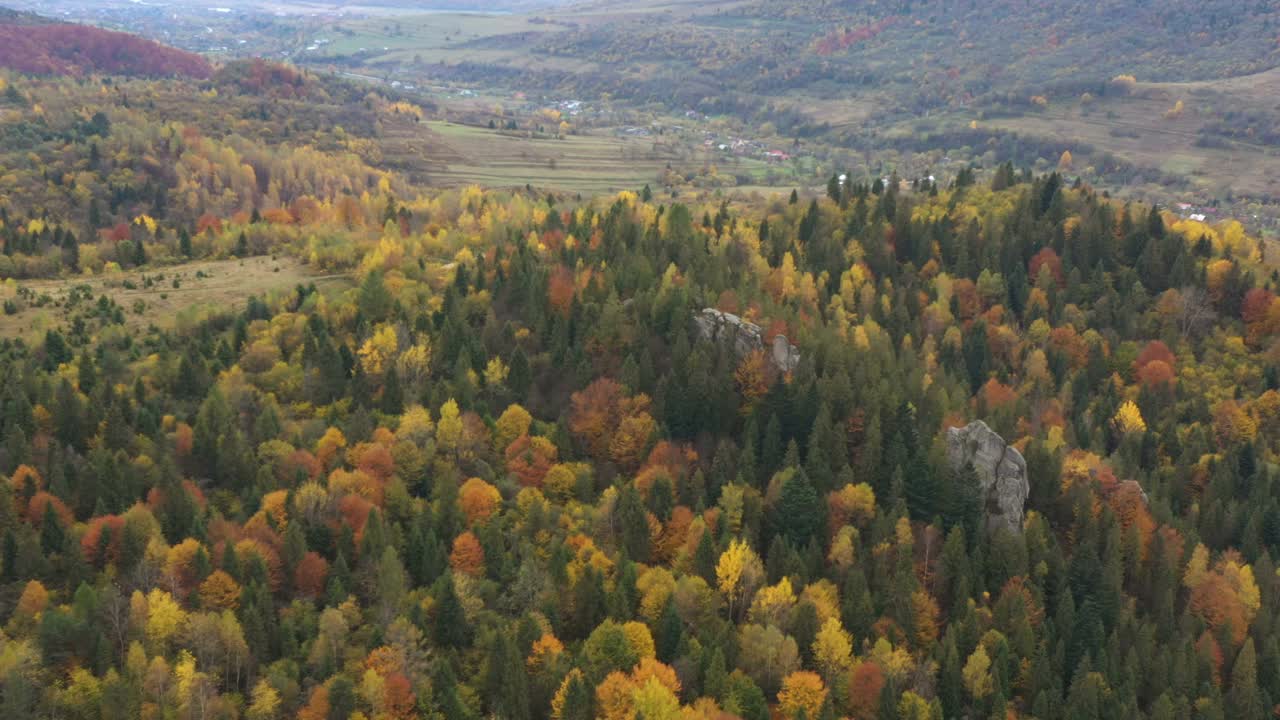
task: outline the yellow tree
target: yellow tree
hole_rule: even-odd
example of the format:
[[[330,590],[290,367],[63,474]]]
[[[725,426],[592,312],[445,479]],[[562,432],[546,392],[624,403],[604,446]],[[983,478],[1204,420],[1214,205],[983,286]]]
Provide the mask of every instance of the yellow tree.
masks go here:
[[[246,720],[275,720],[278,716],[281,700],[280,693],[264,679],[259,681],[252,691],[250,704],[246,711]]]
[[[390,324],[383,324],[376,329],[373,335],[368,338],[358,351],[362,367],[366,374],[374,376],[380,376],[392,360],[398,348],[398,338],[395,330]]]
[[[994,682],[990,672],[991,661],[984,646],[980,644],[969,657],[962,671],[962,680],[970,695],[976,700],[982,700],[993,691]]]
[[[751,622],[766,626],[773,625],[781,628],[789,626],[790,614],[796,603],[796,597],[790,579],[785,576],[776,584],[762,588],[755,596],[748,613],[748,618]]]
[[[532,417],[528,411],[518,404],[510,404],[495,422],[495,429],[493,437],[495,451],[503,452],[512,442],[523,435],[527,434],[532,423]]]
[[[720,557],[716,567],[716,575],[718,588],[725,596],[728,603],[730,617],[734,616],[734,610],[749,593],[753,591],[763,577],[763,566],[757,554],[746,542],[734,539]]]
[[[850,634],[844,630],[839,619],[834,616],[826,620],[815,637],[812,648],[814,659],[828,682],[833,682],[835,677],[848,671],[852,663],[852,640]]]
[[[815,673],[807,671],[796,671],[783,678],[781,689],[778,694],[778,708],[784,718],[796,718],[802,710],[805,718],[817,718],[828,693],[820,676]]]
[[[486,387],[496,389],[502,387],[505,383],[509,373],[509,368],[500,358],[496,357],[490,359],[485,368],[483,375]]]
[[[768,360],[763,350],[757,349],[746,356],[740,363],[735,371],[735,382],[745,401],[743,409],[744,414],[749,413],[758,399],[766,394],[769,388],[769,367]]]
[[[241,590],[240,585],[227,573],[220,569],[212,572],[199,586],[200,599],[203,606],[208,609],[225,610],[235,610],[238,606]]]
[[[441,406],[440,417],[436,427],[436,439],[440,449],[450,453],[456,451],[463,434],[463,425],[458,404],[455,400],[450,399]]]
[[[1140,410],[1134,402],[1126,400],[1117,411],[1113,419],[1117,431],[1123,434],[1146,432],[1147,427]]]
[[[189,616],[169,593],[157,588],[150,591],[146,596],[147,618],[145,631],[148,639],[157,649],[162,649],[168,641],[187,626]]]

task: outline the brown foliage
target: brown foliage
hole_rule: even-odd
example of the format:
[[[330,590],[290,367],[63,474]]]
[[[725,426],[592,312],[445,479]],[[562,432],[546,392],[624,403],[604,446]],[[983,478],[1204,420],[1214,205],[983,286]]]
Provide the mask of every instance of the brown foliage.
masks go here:
[[[211,76],[211,66],[203,57],[130,34],[102,29],[86,25],[57,23],[44,25],[0,24],[0,65],[30,74],[83,76],[94,73],[154,77],[186,77],[202,79]]]
[[[74,521],[73,514],[63,501],[55,496],[45,491],[39,491],[30,499],[25,516],[27,520],[38,528],[42,527],[48,507],[52,507],[54,514],[64,528],[70,528]]]
[[[1046,247],[1030,259],[1028,266],[1028,276],[1032,284],[1036,283],[1042,268],[1047,268],[1051,277],[1058,287],[1064,287],[1064,279],[1062,263],[1057,253],[1052,248]]]
[[[483,549],[475,535],[468,531],[463,533],[455,538],[450,556],[450,565],[453,570],[472,576],[479,576],[483,574],[485,557]]]
[[[566,317],[571,307],[576,290],[573,274],[571,270],[563,266],[557,266],[552,272],[548,281],[548,300],[553,310]]]
[[[99,566],[118,561],[123,541],[124,518],[114,515],[95,517],[89,521],[86,531],[81,540],[81,549],[86,561],[92,565]],[[105,557],[99,557],[100,550],[105,550]],[[104,549],[102,539],[105,534],[107,539]]]
[[[860,663],[852,669],[848,684],[848,703],[851,717],[855,720],[874,720],[877,715],[880,694],[885,682],[885,678],[879,666],[870,661]]]
[[[472,477],[468,479],[460,488],[458,498],[459,505],[467,519],[468,524],[487,521],[497,510],[501,503],[501,496],[498,490],[492,485],[479,478]]]
[[[540,488],[546,475],[556,460],[558,451],[554,444],[542,437],[534,437],[524,434],[514,440],[507,448],[505,452],[507,470],[516,476],[522,485]]]
[[[312,551],[307,553],[299,562],[294,572],[294,584],[295,592],[303,597],[312,598],[318,597],[324,590],[329,568],[328,562],[316,552]]]
[[[632,397],[626,397],[622,386],[611,378],[603,377],[596,380],[583,390],[572,395],[569,422],[570,429],[592,456],[599,460],[619,457],[629,460],[636,458],[634,454],[635,446],[632,442],[637,432],[642,432],[647,424],[643,418],[653,419],[648,416],[649,398],[643,394]],[[631,418],[639,418],[638,422],[628,424],[627,435],[628,442],[619,444],[618,452],[614,452],[613,443],[624,421]]]
[[[214,610],[234,610],[238,607],[241,590],[240,585],[227,573],[220,569],[213,572],[199,585],[200,599],[204,608]]]

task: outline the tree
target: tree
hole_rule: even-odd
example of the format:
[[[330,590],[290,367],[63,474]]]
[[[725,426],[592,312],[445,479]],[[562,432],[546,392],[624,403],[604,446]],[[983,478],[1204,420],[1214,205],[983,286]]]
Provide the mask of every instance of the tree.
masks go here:
[[[575,668],[564,678],[552,701],[552,719],[557,720],[590,720],[594,717],[593,712],[593,694],[581,670]]]
[[[483,576],[485,559],[484,549],[474,534],[469,531],[463,533],[455,538],[449,560],[451,569],[475,577]]]
[[[538,436],[531,437],[526,434],[522,434],[506,447],[505,453],[507,469],[517,477],[522,485],[541,488],[557,458],[558,449],[550,439]]]
[[[837,617],[830,617],[825,620],[814,641],[812,654],[823,675],[830,684],[840,674],[847,672],[852,662],[852,641]]]
[[[386,628],[394,618],[403,599],[408,586],[404,568],[394,547],[388,545],[383,551],[377,567],[377,596],[380,622]]]
[[[493,440],[495,450],[504,451],[517,439],[528,434],[532,421],[532,417],[528,411],[518,404],[511,404],[503,412],[495,422]]]
[[[357,307],[366,320],[372,323],[385,321],[392,308],[394,300],[384,281],[382,272],[378,270],[372,270],[365,277],[360,286]]]
[[[487,686],[491,705],[498,716],[512,720],[526,720],[530,717],[528,681],[523,660],[511,636],[506,633],[499,633],[489,659]]]
[[[994,682],[990,671],[991,661],[984,646],[979,645],[969,657],[965,664],[962,674],[965,686],[971,697],[978,701],[983,700],[993,692]]]
[[[458,498],[459,505],[463,512],[469,526],[487,521],[498,509],[501,503],[501,496],[497,488],[478,478],[474,477],[468,479],[460,488]]]
[[[650,541],[649,516],[633,484],[624,488],[619,497],[616,511],[621,528],[621,547],[631,559],[640,562],[648,562],[650,553]]]
[[[721,554],[715,570],[718,588],[728,601],[730,618],[734,617],[734,609],[741,606],[743,600],[749,596],[764,578],[764,569],[759,557],[748,544],[740,540],[733,540],[725,551]]]
[[[775,515],[779,532],[789,541],[792,547],[801,548],[807,546],[811,538],[815,537],[824,516],[821,499],[803,469],[799,469],[783,484]]]
[[[848,703],[851,715],[856,720],[872,720],[876,717],[881,692],[886,681],[882,671],[874,662],[865,661],[856,665],[852,670],[848,684]]]
[[[433,628],[435,641],[445,647],[461,648],[470,642],[471,628],[455,590],[453,579],[450,574],[445,574],[438,580],[434,591],[436,606]]]
[[[199,594],[202,605],[206,608],[214,610],[235,610],[239,604],[241,592],[241,587],[231,576],[222,570],[215,570],[206,577],[199,587]]]
[[[795,639],[773,626],[766,627],[756,624],[741,625],[738,634],[739,651],[738,664],[766,694],[778,693],[784,678],[801,667],[800,653]]]
[[[1262,717],[1267,710],[1261,706],[1261,697],[1257,683],[1257,658],[1253,638],[1247,638],[1233,663],[1231,677],[1231,687],[1226,698],[1227,711],[1231,717]]]
[[[827,695],[827,690],[821,678],[815,672],[799,671],[790,674],[782,680],[782,688],[778,694],[778,708],[785,718],[818,718]]]
[[[264,679],[258,682],[254,687],[251,694],[250,704],[246,711],[246,719],[251,720],[276,720],[281,704],[281,698],[279,692]]]
[[[327,579],[329,568],[328,562],[316,552],[312,551],[306,553],[296,567],[294,573],[294,588],[296,593],[305,598],[317,598],[322,593]]]

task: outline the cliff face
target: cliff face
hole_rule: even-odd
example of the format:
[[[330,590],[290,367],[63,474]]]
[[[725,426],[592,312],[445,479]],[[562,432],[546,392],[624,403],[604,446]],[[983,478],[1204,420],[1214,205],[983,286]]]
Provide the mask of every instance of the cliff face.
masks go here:
[[[962,428],[952,428],[947,431],[948,458],[953,468],[959,470],[967,464],[972,464],[981,484],[987,532],[1002,528],[1021,534],[1026,500],[1029,495],[1029,482],[1026,463],[1019,451],[1009,446],[1002,437],[993,431],[983,421],[975,421]]]
[[[798,348],[790,343],[786,336],[780,335],[766,339],[762,328],[735,315],[707,307],[694,316],[693,323],[699,337],[705,341],[730,343],[739,357],[745,356],[758,349],[764,350],[775,367],[784,373],[794,371],[800,361],[800,353]]]

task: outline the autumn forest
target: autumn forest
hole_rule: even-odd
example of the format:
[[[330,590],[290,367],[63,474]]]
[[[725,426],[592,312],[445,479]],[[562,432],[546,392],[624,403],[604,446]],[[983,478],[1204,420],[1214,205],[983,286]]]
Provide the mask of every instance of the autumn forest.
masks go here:
[[[387,88],[261,60],[220,63],[134,39],[128,53],[94,33],[79,53],[25,52],[0,78],[0,717],[90,720],[593,720],[1262,719],[1280,714],[1280,281],[1268,243],[1234,219],[1198,219],[1117,198],[1064,172],[1035,173],[1009,163],[932,178],[832,176],[825,187],[732,197],[646,185],[592,196],[519,184],[440,188],[413,174],[404,141],[423,121],[424,107]],[[47,50],[83,30],[4,31]]]

